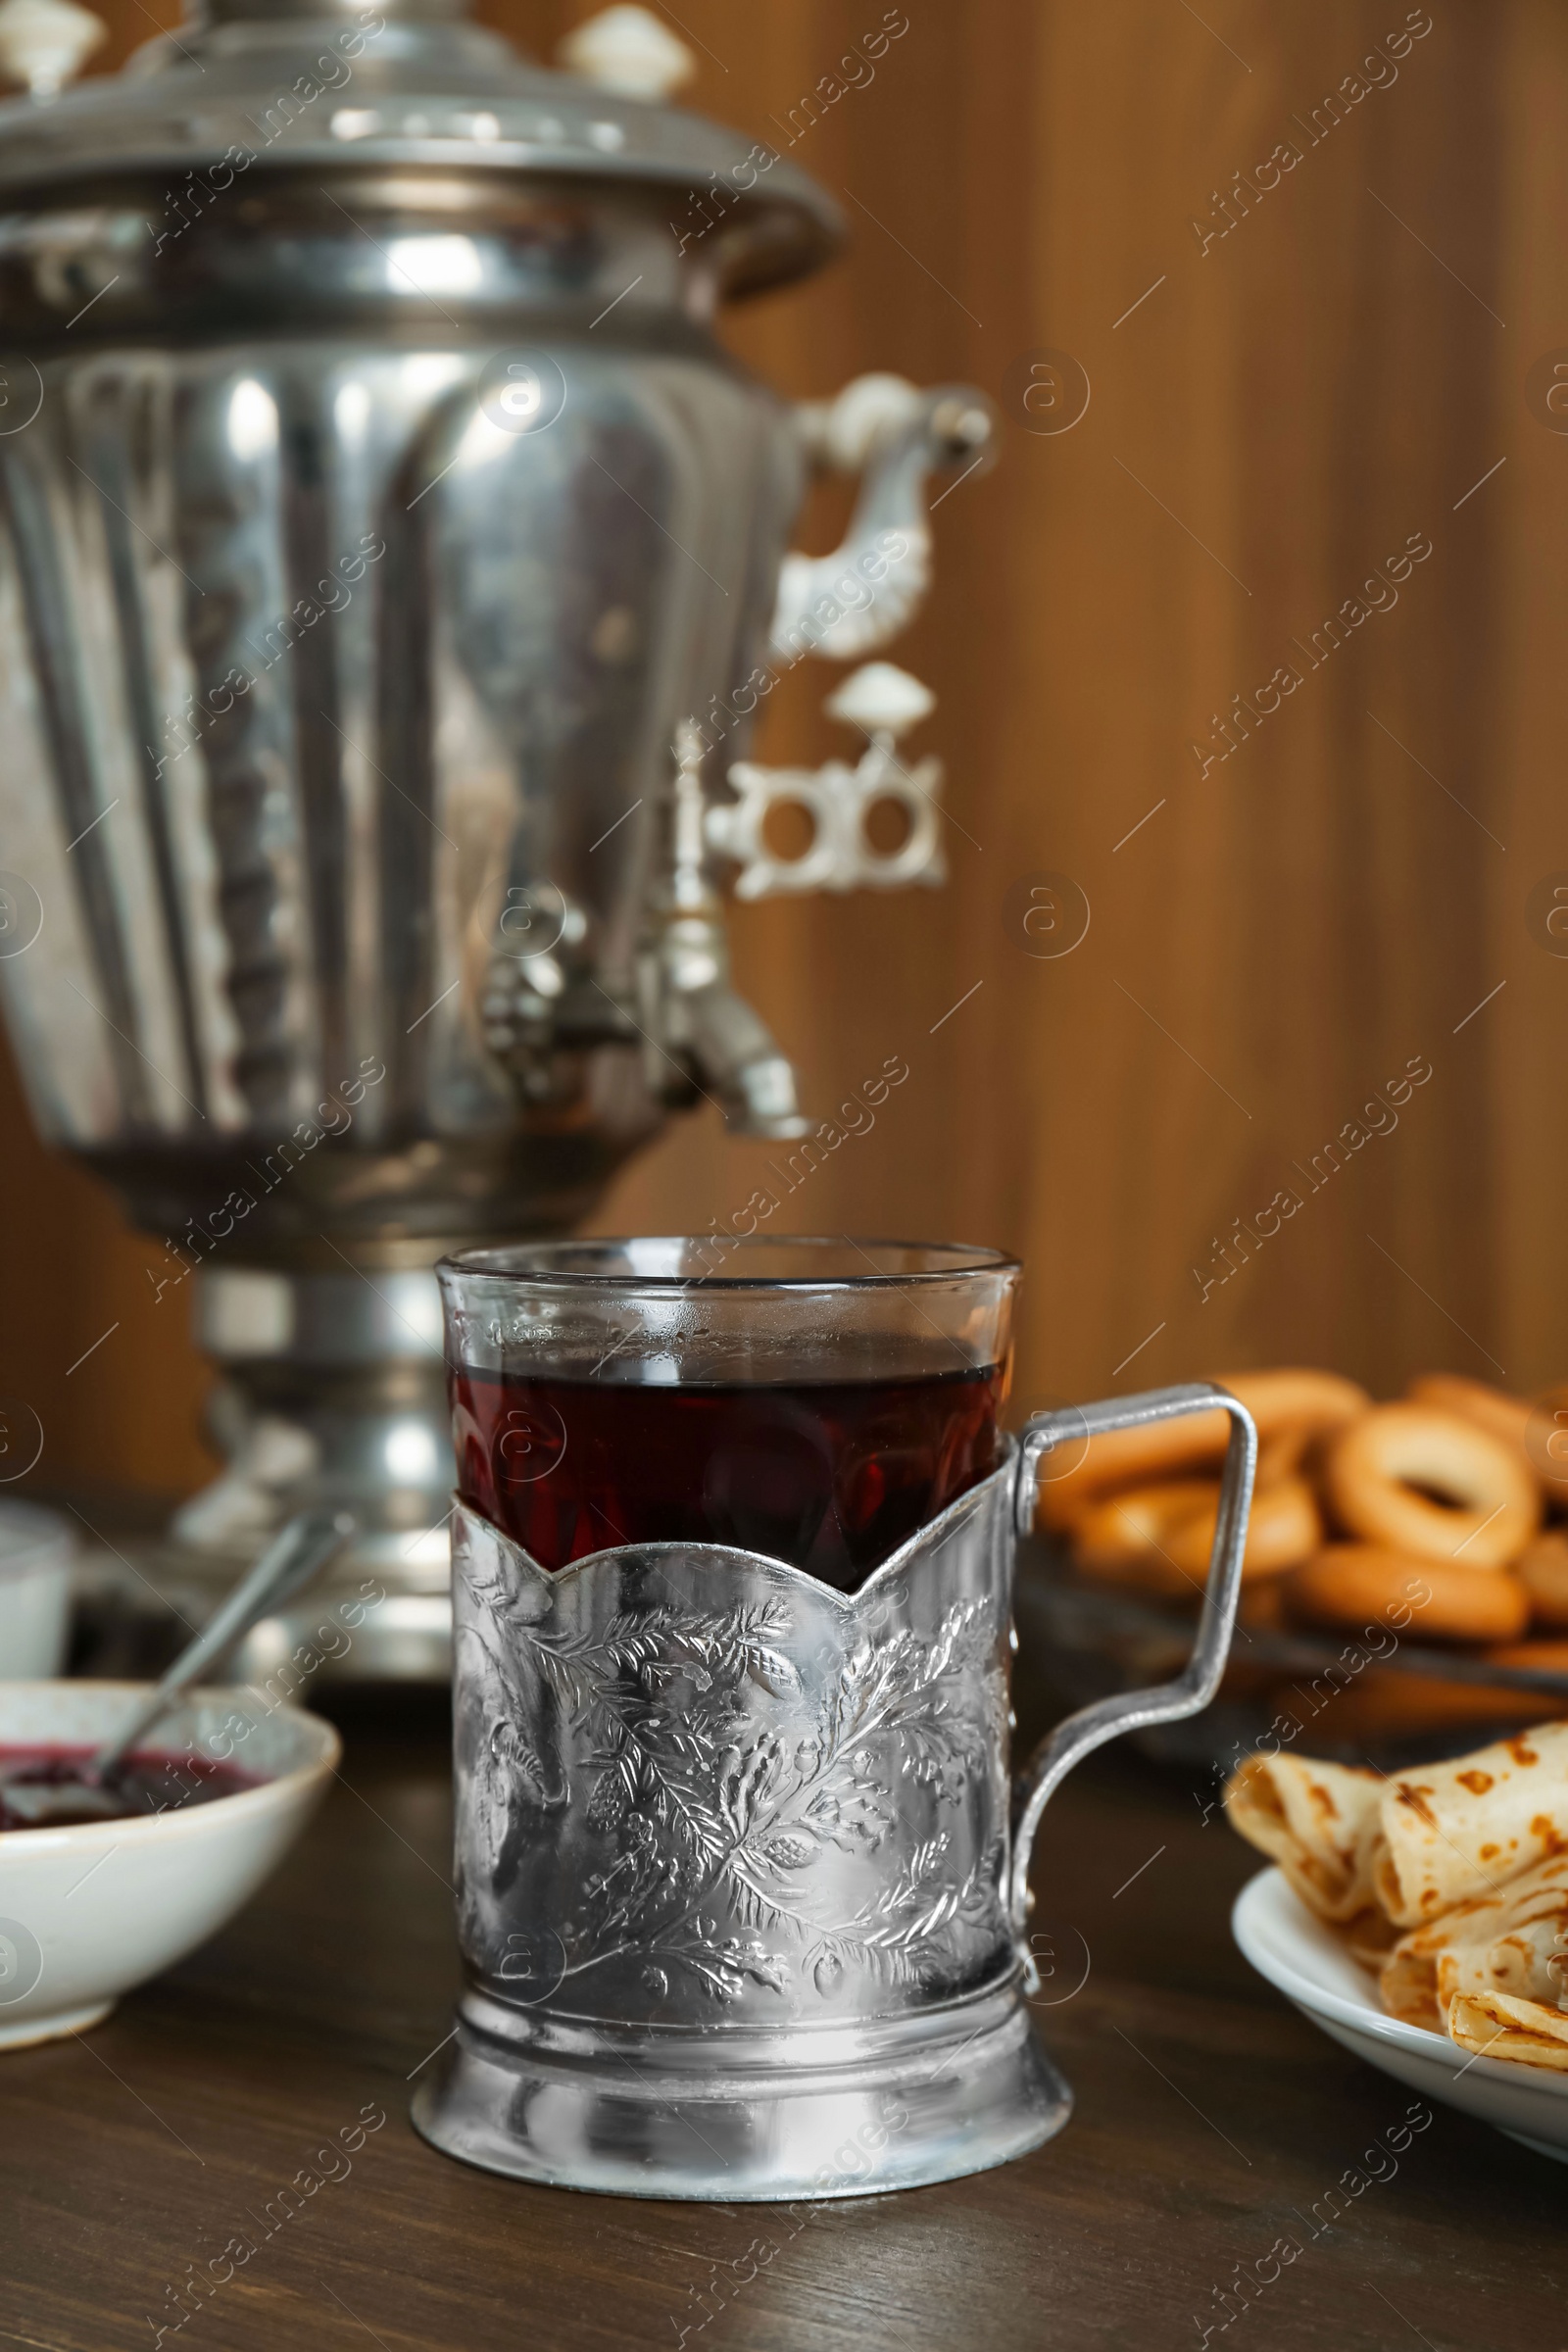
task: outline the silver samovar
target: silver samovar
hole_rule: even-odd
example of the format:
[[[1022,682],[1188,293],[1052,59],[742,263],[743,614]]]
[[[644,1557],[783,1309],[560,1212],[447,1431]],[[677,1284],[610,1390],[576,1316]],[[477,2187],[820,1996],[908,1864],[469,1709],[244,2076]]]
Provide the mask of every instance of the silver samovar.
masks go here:
[[[745,759],[754,711],[803,656],[859,661],[906,621],[929,582],[928,474],[982,462],[993,420],[977,393],[864,377],[833,401],[791,407],[750,376],[713,338],[717,306],[816,268],[840,233],[834,207],[781,156],[662,102],[688,61],[658,19],[617,7],[572,36],[573,75],[540,70],[461,18],[461,0],[212,0],[115,76],[54,95],[97,27],[67,0],[6,0],[0,53],[34,92],[0,113],[0,995],[39,1129],[104,1178],[166,1252],[153,1284],[166,1313],[194,1296],[201,1341],[222,1370],[212,1417],[228,1468],[177,1515],[163,1563],[216,1589],[295,1509],[324,1501],[351,1506],[363,1532],[326,1588],[246,1658],[266,1673],[337,1597],[367,1593],[342,1669],[404,1676],[446,1670],[450,1463],[435,1257],[459,1244],[567,1229],[672,1109],[710,1097],[739,1133],[802,1133],[792,1070],[765,1025],[730,987],[718,881],[741,895],[941,881],[934,760],[906,768],[898,742],[932,698],[885,662],[858,669],[828,707],[866,740],[859,759],[808,773],[762,770]],[[788,552],[788,533],[813,466],[864,476],[845,546],[820,560]],[[792,864],[769,852],[764,824],[776,800],[805,801],[816,835]],[[904,848],[876,851],[863,820],[881,799],[906,808]]]

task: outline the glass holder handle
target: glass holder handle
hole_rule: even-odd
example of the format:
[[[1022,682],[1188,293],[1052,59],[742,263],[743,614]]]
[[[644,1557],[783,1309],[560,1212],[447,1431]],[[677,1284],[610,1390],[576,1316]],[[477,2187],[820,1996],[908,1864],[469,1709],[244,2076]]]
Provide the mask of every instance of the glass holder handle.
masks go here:
[[[1008,1886],[1010,1922],[1027,1971],[1034,1972],[1024,1934],[1030,1901],[1027,1883],[1033,1844],[1047,1802],[1067,1774],[1090,1752],[1123,1733],[1192,1715],[1207,1705],[1217,1690],[1226,1663],[1237,1610],[1257,1449],[1257,1431],[1249,1410],[1230,1393],[1209,1383],[1194,1383],[1036,1416],[1022,1433],[1015,1494],[1015,1528],[1020,1537],[1033,1531],[1042,1457],[1065,1442],[1223,1408],[1232,1424],[1222,1477],[1215,1533],[1196,1637],[1188,1664],[1175,1680],[1145,1690],[1105,1696],[1069,1716],[1045,1738],[1019,1781]]]

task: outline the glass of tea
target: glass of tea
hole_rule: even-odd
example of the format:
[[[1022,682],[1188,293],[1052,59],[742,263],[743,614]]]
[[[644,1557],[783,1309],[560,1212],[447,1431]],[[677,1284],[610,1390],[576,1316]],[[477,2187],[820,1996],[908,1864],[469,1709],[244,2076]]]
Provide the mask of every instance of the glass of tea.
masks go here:
[[[1038,2146],[1066,2121],[1071,2096],[1032,2039],[1025,2002],[1040,1981],[1027,1922],[1030,1850],[1048,1797],[1076,1760],[1122,1731],[1192,1715],[1218,1687],[1239,1592],[1257,1433],[1240,1400],[1203,1383],[1055,1410],[1003,1436],[1017,1264],[992,1250],[906,1243],[725,1238],[561,1242],[464,1253],[441,1267],[462,1501],[453,1514],[455,1886],[466,1980],[455,2030],[416,2093],[415,2123],[439,2149],[504,2175],[623,2195],[776,2199],[915,2185],[985,2168]],[[1043,1463],[1078,1458],[1096,1435],[1222,1408],[1231,1428],[1205,1599],[1189,1661],[1168,1684],[1101,1697],[1056,1726],[1020,1780],[1011,1775],[1009,1689],[1015,1540],[1033,1525]]]
[[[466,1251],[442,1263],[459,1489],[464,1500],[552,1571],[615,1546],[667,1541],[732,1546],[783,1561],[843,1592],[853,1592],[908,1538],[999,1466],[998,1414],[1007,1393],[1017,1261],[985,1248],[822,1238],[568,1240]]]

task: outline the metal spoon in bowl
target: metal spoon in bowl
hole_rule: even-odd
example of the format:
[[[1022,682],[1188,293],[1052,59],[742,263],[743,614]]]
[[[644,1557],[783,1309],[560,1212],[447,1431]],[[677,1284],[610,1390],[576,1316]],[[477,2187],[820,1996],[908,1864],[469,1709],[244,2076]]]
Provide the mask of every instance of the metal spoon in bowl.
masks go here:
[[[339,1552],[357,1530],[349,1512],[318,1510],[301,1514],[288,1523],[120,1731],[84,1763],[79,1777],[66,1783],[38,1783],[0,1777],[0,1796],[7,1811],[33,1826],[46,1826],[61,1813],[78,1821],[86,1812],[108,1818],[123,1817],[126,1809],[112,1788],[116,1776],[136,1744],[209,1665],[269,1612],[308,1584]]]

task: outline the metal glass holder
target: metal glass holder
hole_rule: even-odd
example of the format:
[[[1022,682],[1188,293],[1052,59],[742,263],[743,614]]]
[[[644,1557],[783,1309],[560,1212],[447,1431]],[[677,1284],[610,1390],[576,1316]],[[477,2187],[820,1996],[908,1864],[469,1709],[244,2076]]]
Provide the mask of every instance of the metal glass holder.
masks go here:
[[[1033,1421],[998,1470],[906,1542],[855,1594],[843,1595],[778,1560],[724,1546],[663,1543],[609,1549],[554,1575],[465,1505],[455,1513],[457,1915],[468,1981],[452,2044],[414,2101],[416,2127],[443,2151],[515,2178],[615,2193],[726,2201],[859,2194],[956,2178],[1020,2155],[1054,2135],[1070,2114],[1071,2092],[1033,2040],[1025,2001],[1035,1983],[1026,1937],[1028,1858],[1045,1802],[1074,1762],[1121,1731],[1197,1712],[1216,1690],[1234,1622],[1257,1440],[1248,1412],[1223,1391],[1189,1385]],[[1171,1684],[1100,1701],[1056,1727],[1013,1793],[1008,1781],[1010,1613],[1016,1535],[1032,1524],[1040,1458],[1064,1440],[1214,1408],[1233,1419],[1208,1586],[1191,1660]]]

